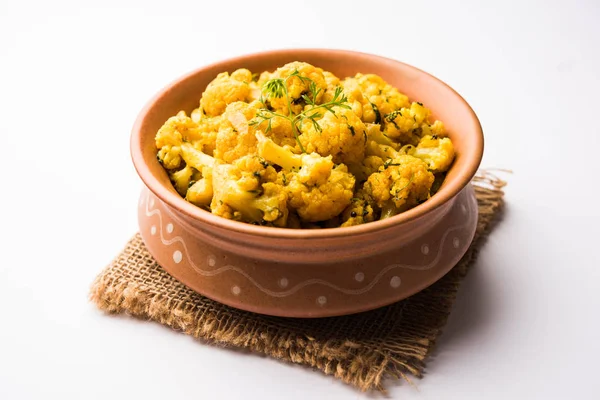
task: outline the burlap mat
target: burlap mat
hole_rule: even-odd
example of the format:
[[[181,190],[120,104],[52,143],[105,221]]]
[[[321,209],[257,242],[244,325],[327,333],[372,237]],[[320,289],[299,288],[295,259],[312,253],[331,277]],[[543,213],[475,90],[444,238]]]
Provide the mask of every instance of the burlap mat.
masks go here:
[[[440,334],[450,312],[460,283],[472,264],[503,205],[503,182],[487,171],[478,175],[474,181],[479,208],[479,221],[474,242],[457,266],[439,281],[427,289],[409,298],[381,309],[348,316],[317,319],[298,319],[264,316],[228,307],[195,293],[163,271],[146,249],[139,234],[135,235],[116,258],[97,278],[91,288],[91,299],[100,309],[112,313],[127,313],[134,316],[155,321],[211,343],[240,348],[318,369],[364,391],[373,389],[384,390],[384,378],[409,379],[409,375],[422,376],[426,359]]]

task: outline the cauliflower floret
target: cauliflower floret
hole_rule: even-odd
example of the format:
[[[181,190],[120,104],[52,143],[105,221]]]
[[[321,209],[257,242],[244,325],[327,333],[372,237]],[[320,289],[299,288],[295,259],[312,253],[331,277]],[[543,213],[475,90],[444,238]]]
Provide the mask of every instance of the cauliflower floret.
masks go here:
[[[298,155],[277,145],[260,133],[257,133],[259,155],[266,160],[278,165],[284,169],[280,174],[278,182],[285,186],[289,197],[288,204],[295,209],[302,220],[311,222],[326,221],[338,215],[348,206],[353,195],[355,180],[354,176],[348,172],[347,166],[341,164],[335,167],[331,156],[323,157],[315,153]]]
[[[269,223],[279,227],[285,227],[287,222],[289,211],[287,206],[288,196],[286,189],[282,186],[272,182],[267,182],[262,185],[263,191],[262,195],[254,199],[248,204],[241,205],[246,209],[248,209],[247,214],[251,213],[255,215],[253,220],[258,221],[262,224]],[[259,215],[255,210],[259,210],[262,214],[262,219],[258,219]]]
[[[213,168],[218,162],[215,158],[208,155],[202,152],[189,143],[183,143],[181,147],[182,153],[182,157],[185,161],[187,165],[192,167],[198,170],[202,170],[202,168],[207,167]]]
[[[165,145],[158,150],[157,157],[158,161],[162,164],[165,169],[169,170],[176,169],[180,167],[182,161],[181,156],[181,150],[180,146]]]
[[[253,172],[240,170],[236,165],[222,164],[216,166],[213,170],[213,182],[214,194],[211,205],[211,210],[219,215],[224,213],[236,220],[235,212],[239,213],[239,219],[246,222],[268,224],[282,227],[286,225],[288,213],[287,203],[288,199],[287,191],[282,186],[272,182],[266,182],[261,185],[258,178]],[[230,210],[235,210],[233,215]]]
[[[205,153],[209,155],[213,155],[216,145],[216,141],[219,129],[222,123],[222,118],[220,117],[205,117],[198,121],[198,128],[194,132],[194,136],[190,135],[189,140],[193,143],[195,147],[200,149]]]
[[[256,116],[256,112],[263,106],[259,101],[255,101],[248,103],[239,101],[241,102],[234,102],[228,105],[222,116],[222,125],[231,126],[235,127],[237,130],[236,122],[230,119],[231,116],[240,113],[246,118],[246,122],[252,119]],[[243,123],[243,121],[238,123]]]
[[[361,117],[364,122],[375,123],[381,123],[382,116],[395,110],[409,105],[408,97],[398,91],[398,90],[387,83],[379,76],[371,74],[364,75],[359,73],[353,78],[348,78],[344,80],[343,85],[349,92],[355,92],[357,85],[362,94],[362,113]]]
[[[370,155],[366,156],[360,164],[352,164],[348,166],[349,170],[355,177],[357,182],[360,183],[365,182],[368,177],[372,174],[378,171],[384,164],[384,160],[378,156]]]
[[[341,213],[348,205],[352,199],[355,179],[348,171],[346,165],[340,164],[332,169],[325,183],[315,186],[311,186],[303,182],[299,173],[291,173],[288,178],[289,182],[287,187],[289,196],[289,203],[291,207],[295,209],[300,217],[304,220],[313,222],[320,221],[324,221],[334,217]]]
[[[222,116],[222,121],[218,132],[216,136],[214,156],[226,162],[230,163],[248,154],[256,154],[256,142],[255,131],[262,129],[266,129],[268,125],[268,121],[258,122],[256,116],[263,104],[257,101],[251,103],[237,102],[228,105],[226,110]],[[292,130],[291,122],[284,118],[274,116],[271,120],[271,128],[267,135],[280,145],[296,146],[296,142]]]
[[[215,215],[219,216],[223,218],[234,220],[241,220],[241,215],[239,212],[237,213],[228,205],[221,200],[219,200],[213,197],[210,205],[210,212]]]
[[[247,130],[243,131],[238,131],[231,127],[227,127],[220,130],[217,136],[216,148],[214,152],[214,156],[228,163],[230,163],[248,154],[256,154],[256,140]]]
[[[419,140],[419,136],[430,131],[428,120],[430,111],[421,104],[417,102],[413,102],[409,108],[401,108],[385,115],[385,125],[383,133],[387,136],[399,142],[416,144]]]
[[[257,132],[256,136],[258,141],[258,154],[266,160],[281,167],[287,172],[293,172],[299,175],[302,182],[308,185],[318,185],[326,182],[334,165],[331,156],[323,157],[316,153],[298,155],[293,153],[288,149],[279,146],[262,134],[262,132]],[[282,179],[287,179],[285,174]]]
[[[389,146],[395,149],[399,149],[399,144],[393,141],[385,134],[381,130],[381,125],[377,124],[371,124],[367,123],[366,125],[365,123],[367,138],[368,141],[373,141],[377,143]]]
[[[375,156],[367,156],[363,161],[363,165],[366,177],[367,177],[376,172],[384,165],[384,161],[379,157]]]
[[[336,87],[340,86],[340,79],[332,73],[328,71],[323,71],[323,74],[327,88],[327,90],[335,89]]]
[[[255,130],[260,130],[265,132],[266,136],[272,139],[276,143],[281,146],[286,146],[295,147],[297,144],[293,131],[291,121],[282,117],[274,115],[269,115],[269,119],[254,118],[249,124],[254,127]]]
[[[358,225],[374,221],[375,219],[375,211],[373,206],[361,195],[364,191],[360,191],[352,200],[351,204],[341,213],[342,227]]]
[[[247,155],[236,160],[231,164],[227,164],[232,168],[227,169],[232,175],[236,182],[236,186],[243,191],[252,192],[260,191],[261,184],[268,182],[273,182],[277,180],[277,171],[263,159],[255,155]]]
[[[348,170],[356,179],[356,183],[362,183],[366,181],[369,176],[373,173],[378,171],[383,166],[384,162],[381,157],[372,155],[367,155],[360,164],[352,164],[348,165]]]
[[[185,197],[186,193],[187,193],[188,187],[192,179],[192,175],[194,174],[194,169],[187,164],[185,167],[178,171],[170,172],[169,175],[170,179],[174,186],[177,191],[180,195]]]
[[[255,102],[249,104],[241,102],[237,102],[229,104],[223,115],[221,126],[216,138],[216,144],[214,152],[215,157],[227,163],[230,163],[246,155],[256,154],[256,142],[254,126],[249,125],[249,121],[254,118],[261,103]]]
[[[365,126],[352,110],[342,107],[336,106],[332,108],[333,112],[325,111],[323,116],[316,121],[318,125],[305,121],[301,128],[300,142],[308,153],[315,152],[323,156],[331,155],[335,163],[344,163],[349,164],[356,163],[360,163],[364,157],[366,132],[365,134]]]
[[[249,84],[252,80],[252,75],[250,71],[246,69],[238,69],[230,75],[226,72],[220,73],[207,87],[200,101],[200,106],[206,116],[217,116],[223,113],[228,105],[237,101],[246,101],[250,99],[251,91]]]
[[[365,152],[366,156],[374,156],[378,157],[384,161],[395,158],[403,154],[394,148],[390,146],[378,143],[370,140],[367,144]]]
[[[209,205],[213,196],[212,173],[213,168],[218,164],[217,160],[197,149],[189,143],[185,143],[181,145],[182,157],[186,164],[186,168],[192,168],[196,171],[201,171],[201,178],[192,183],[192,177],[190,176],[187,182],[186,191],[184,194],[187,200],[198,206],[205,207]],[[179,186],[183,186],[182,182]]]
[[[407,107],[409,104],[408,97],[401,93],[378,76],[373,74],[357,74],[355,78],[362,89],[363,95],[366,99],[373,110],[373,104],[378,109],[382,116],[402,107]]]
[[[192,118],[188,117],[184,111],[180,111],[177,115],[168,119],[159,130],[155,138],[157,148],[161,150],[159,153],[159,159],[167,169],[174,169],[180,167],[181,160],[180,155],[180,147],[183,142],[191,142],[194,146],[207,154],[211,155],[215,147],[217,134],[221,121],[221,117],[209,118],[202,118],[196,123]]]
[[[242,220],[248,222],[258,222],[265,221],[276,226],[285,226],[287,215],[287,195],[285,189],[281,186],[273,183],[277,178],[277,173],[273,167],[258,157],[249,155],[236,160],[233,164],[224,164],[213,158],[199,151],[188,143],[183,143],[182,148],[182,155],[188,166],[202,171],[202,178],[195,182],[189,182],[186,199],[192,203],[204,207],[210,206],[211,213],[230,219]]]
[[[336,88],[342,86],[339,78],[330,72],[326,71],[323,71],[323,75],[325,80],[326,89],[321,100],[324,103],[331,101],[334,97]]]
[[[245,174],[250,175],[259,181],[257,182],[275,182],[277,179],[277,171],[266,161],[262,158],[257,156],[246,156],[236,160],[236,161],[232,164]],[[251,188],[247,189],[251,191]]]
[[[302,95],[309,93],[309,86],[312,82],[318,91],[315,102],[320,103],[324,92],[327,88],[325,77],[322,69],[303,62],[293,62],[287,64],[282,67],[277,69],[270,77],[270,79],[286,79],[287,94],[289,99],[285,96],[279,97],[270,97],[268,101],[273,109],[285,115],[289,115],[288,104],[288,99],[291,104],[293,113],[297,114],[301,112],[303,108],[303,102]]]
[[[373,198],[378,207],[382,208],[382,219],[396,214],[416,205],[429,198],[430,189],[434,180],[434,175],[429,171],[426,163],[415,157],[408,155],[401,155],[386,162],[380,171],[371,175],[364,184],[364,191]]]
[[[255,73],[253,74],[252,75],[252,80],[249,84],[250,90],[249,101],[255,101],[260,99],[261,98],[262,90],[261,92],[262,85],[259,81],[260,75],[256,73]]]
[[[447,137],[444,125],[442,121],[436,120],[430,127],[431,133],[432,135],[436,135],[439,137]]]
[[[158,131],[155,138],[157,149],[167,145],[176,146],[180,146],[183,141],[188,141],[190,137],[195,137],[198,125],[189,118],[184,111],[180,111],[177,115],[169,118]]]
[[[155,137],[155,145],[159,150],[157,156],[159,162],[167,169],[178,169],[181,165],[181,145],[189,136],[191,131],[197,130],[197,125],[181,110],[177,115],[169,118],[158,131]]]
[[[199,123],[201,119],[205,117],[201,109],[201,107],[197,107],[190,113],[190,117],[195,123]]]
[[[455,153],[453,145],[449,138],[439,138],[435,135],[431,136],[427,135],[422,138],[417,146],[409,149],[407,153],[426,162],[430,170],[436,173],[447,171],[451,165],[454,159]]]
[[[362,93],[361,88],[357,81],[354,79],[345,79],[341,84],[345,96],[347,97],[349,105],[351,106],[353,112],[360,118],[364,121],[363,114],[363,104],[367,104],[368,102],[364,97]]]
[[[185,198],[191,203],[201,207],[208,207],[212,201],[214,190],[213,192],[212,173],[212,168],[203,167],[202,172],[202,178],[194,182],[190,182]]]

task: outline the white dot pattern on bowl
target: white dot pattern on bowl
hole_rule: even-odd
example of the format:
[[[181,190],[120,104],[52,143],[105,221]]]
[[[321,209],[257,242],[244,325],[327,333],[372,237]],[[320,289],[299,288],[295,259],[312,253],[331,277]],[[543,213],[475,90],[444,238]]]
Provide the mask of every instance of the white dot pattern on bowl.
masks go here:
[[[458,248],[460,245],[460,241],[458,237],[454,237],[453,240],[453,246],[454,248]]]
[[[211,255],[207,257],[207,262],[210,267],[214,267],[216,264],[216,260],[215,256]]]
[[[179,264],[182,260],[183,257],[181,251],[177,250],[173,252],[173,259],[175,263]]]
[[[149,192],[146,197],[139,202],[144,204],[147,217],[158,216],[158,220],[147,232],[154,236],[158,236],[164,246],[170,246],[178,242],[182,247],[172,252],[172,257],[175,263],[179,264],[183,262],[189,263],[196,272],[204,276],[215,276],[230,271],[234,271],[246,277],[261,291],[270,296],[283,298],[299,292],[303,287],[316,284],[323,284],[327,286],[331,286],[329,282],[318,278],[292,284],[287,277],[280,276],[275,283],[279,286],[279,290],[272,290],[258,282],[253,280],[251,276],[240,267],[233,265],[226,265],[220,268],[203,270],[200,266],[196,265],[190,255],[186,244],[182,237],[176,236],[164,237],[164,233],[174,234],[174,222],[169,222],[166,217],[162,215],[160,207],[151,210],[157,200]],[[466,214],[461,223],[442,232],[441,240],[430,243],[415,243],[416,250],[421,251],[423,255],[436,254],[430,262],[424,262],[432,257],[422,258],[423,265],[408,265],[394,264],[386,266],[377,276],[366,282],[367,278],[362,271],[354,272],[354,282],[363,283],[357,288],[336,288],[334,289],[345,294],[363,294],[373,289],[382,277],[384,285],[386,272],[398,268],[408,268],[418,270],[427,270],[433,268],[437,265],[442,253],[449,247],[458,250],[464,242],[461,230],[473,225],[473,214],[469,212],[477,205],[474,198],[469,201],[457,205],[459,211]],[[331,303],[327,290],[321,295],[315,298],[315,304],[322,307]],[[400,276],[393,275],[387,282],[391,288],[396,289],[403,285]],[[206,266],[217,267],[217,258],[213,253],[206,258]],[[240,295],[242,291],[240,286],[230,286],[231,293],[236,296]],[[447,246],[449,240],[451,245]]]

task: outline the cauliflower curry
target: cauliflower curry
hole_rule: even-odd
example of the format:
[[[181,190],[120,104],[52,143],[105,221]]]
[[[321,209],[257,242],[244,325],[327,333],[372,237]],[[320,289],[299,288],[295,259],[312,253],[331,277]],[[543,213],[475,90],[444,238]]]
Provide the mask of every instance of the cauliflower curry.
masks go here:
[[[329,72],[303,62],[291,62],[272,72],[253,74],[247,69],[221,73],[210,83],[201,97],[199,106],[188,115],[183,111],[168,119],[156,134],[157,159],[167,171],[176,190],[189,202],[222,217],[260,225],[289,228],[324,228],[356,225],[390,217],[403,212],[427,200],[440,185],[455,156],[453,144],[447,136],[442,121],[430,121],[430,111],[419,102],[413,102],[377,75],[361,74],[341,80]]]

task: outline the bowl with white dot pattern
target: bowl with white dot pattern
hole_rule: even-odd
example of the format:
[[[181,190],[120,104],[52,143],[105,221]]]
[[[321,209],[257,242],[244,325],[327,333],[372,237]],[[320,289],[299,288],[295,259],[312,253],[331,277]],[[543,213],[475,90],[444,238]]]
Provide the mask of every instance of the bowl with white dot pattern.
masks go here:
[[[142,110],[132,130],[131,148],[134,164],[145,186],[139,198],[138,213],[140,233],[149,251],[166,271],[195,291],[224,304],[254,312],[287,317],[320,317],[350,314],[383,306],[410,296],[437,281],[459,261],[471,243],[477,223],[477,204],[470,182],[479,165],[483,151],[483,136],[478,119],[467,103],[455,91],[433,76],[401,62],[366,54],[346,51],[305,49],[273,51],[236,58],[201,68],[179,79],[158,93]],[[414,208],[391,218],[358,226],[315,230],[287,229],[251,225],[218,217],[187,202],[177,194],[161,165],[157,162],[154,138],[157,130],[167,118],[181,110],[192,111],[206,86],[219,72],[245,68],[255,71],[272,70],[278,65],[297,60],[305,61],[331,71],[339,76],[350,76],[358,72],[378,74],[412,98],[427,104],[434,117],[443,121],[456,148],[457,156],[439,191],[428,200]]]

